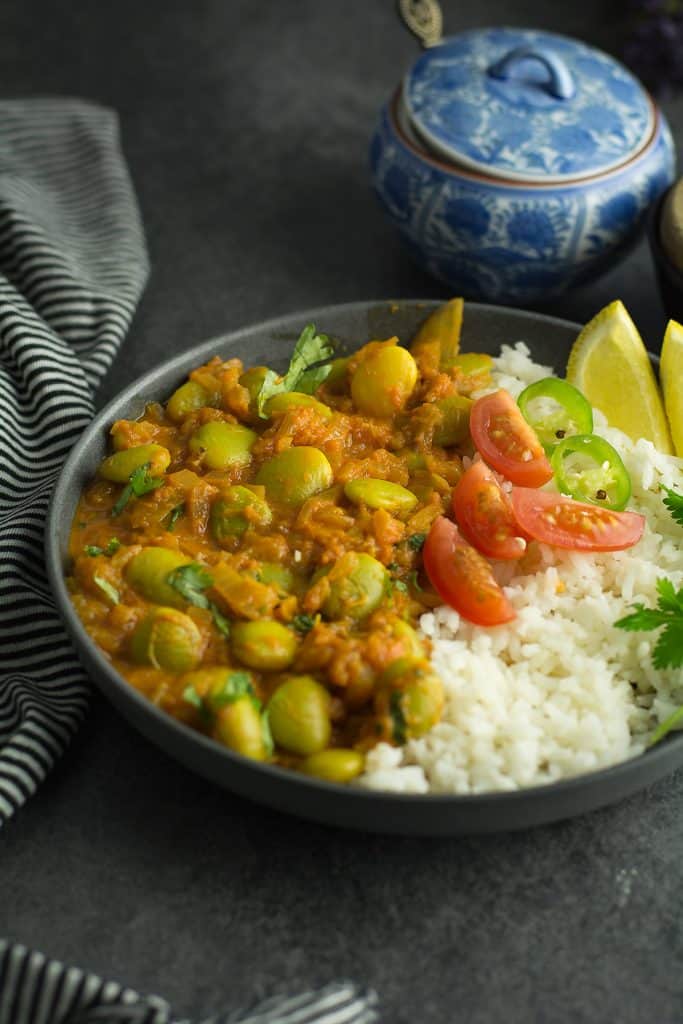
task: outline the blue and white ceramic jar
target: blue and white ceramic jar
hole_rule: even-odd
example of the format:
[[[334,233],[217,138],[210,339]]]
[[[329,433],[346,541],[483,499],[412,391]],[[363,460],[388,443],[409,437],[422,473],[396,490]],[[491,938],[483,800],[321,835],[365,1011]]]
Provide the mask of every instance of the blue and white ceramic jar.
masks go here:
[[[615,59],[576,40],[546,32],[505,28],[471,31],[448,39],[423,53],[382,111],[371,145],[371,165],[374,187],[384,207],[420,263],[460,295],[503,303],[521,304],[545,300],[610,268],[640,233],[648,209],[675,177],[675,154],[670,131],[664,117],[639,82]]]

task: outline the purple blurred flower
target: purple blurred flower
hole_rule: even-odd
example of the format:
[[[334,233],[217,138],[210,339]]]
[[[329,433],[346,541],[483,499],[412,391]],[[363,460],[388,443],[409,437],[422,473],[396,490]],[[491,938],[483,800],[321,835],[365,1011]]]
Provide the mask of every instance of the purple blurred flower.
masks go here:
[[[626,62],[631,68],[653,92],[660,94],[683,84],[683,63],[680,58],[683,47],[683,0],[628,0],[627,8],[630,13],[630,30],[626,40],[623,55]]]

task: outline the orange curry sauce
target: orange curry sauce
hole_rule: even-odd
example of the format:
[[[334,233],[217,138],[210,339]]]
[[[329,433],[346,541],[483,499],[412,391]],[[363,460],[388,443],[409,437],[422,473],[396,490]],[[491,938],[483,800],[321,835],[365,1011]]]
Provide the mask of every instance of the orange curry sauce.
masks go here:
[[[440,603],[422,572],[421,544],[435,518],[445,512],[461,470],[461,453],[471,451],[467,426],[468,394],[488,382],[489,357],[459,357],[443,358],[443,322],[429,318],[409,352],[392,340],[368,343],[347,359],[333,360],[331,373],[312,396],[284,392],[257,406],[266,370],[215,357],[189,374],[188,382],[165,404],[150,404],[139,421],[118,421],[111,427],[111,454],[81,496],[70,535],[70,591],[74,605],[90,636],[129,683],[166,712],[244,754],[346,782],[362,769],[362,753],[380,739],[399,743],[430,728],[440,717],[444,693],[428,661],[429,651],[413,629],[424,610]],[[263,739],[242,740],[235,708],[246,700],[260,716]],[[317,711],[297,706],[297,685],[286,702],[284,685],[303,678],[325,696]],[[339,773],[316,767],[318,754],[337,750],[358,752]],[[321,712],[325,721],[300,742],[297,718]],[[243,428],[225,440],[214,424]],[[146,487],[131,492],[132,466]],[[280,456],[295,448],[304,449],[289,463]]]

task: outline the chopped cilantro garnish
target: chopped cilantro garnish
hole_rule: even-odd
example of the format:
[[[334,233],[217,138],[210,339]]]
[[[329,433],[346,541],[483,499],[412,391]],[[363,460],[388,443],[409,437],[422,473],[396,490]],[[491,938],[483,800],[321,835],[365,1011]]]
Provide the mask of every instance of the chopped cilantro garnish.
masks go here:
[[[216,627],[222,635],[227,637],[231,631],[229,622],[214,603],[203,592],[213,585],[213,577],[204,567],[197,563],[190,563],[186,565],[180,566],[167,575],[167,581],[186,601],[197,607],[210,610]]]
[[[295,615],[292,621],[292,624],[294,628],[298,633],[305,634],[309,632],[314,626],[316,621],[314,617],[308,614],[303,613]]]
[[[259,714],[263,744],[268,756],[273,753],[274,745],[268,719],[268,712],[262,710],[262,705],[253,688],[251,674],[245,671],[233,671],[226,668],[225,681],[217,688],[213,687],[209,693],[201,696],[194,685],[187,686],[183,692],[183,700],[197,709],[208,726],[216,714],[224,708],[246,697]]]
[[[185,507],[184,503],[181,503],[172,509],[168,515],[168,522],[166,528],[167,532],[173,532],[176,523],[185,513]]]
[[[132,472],[128,481],[112,509],[111,514],[114,517],[118,516],[132,498],[140,497],[162,486],[164,482],[163,478],[152,477],[149,475],[150,463],[146,463]]]
[[[88,556],[93,557],[101,555],[105,555],[109,556],[115,553],[121,546],[121,542],[116,538],[111,538],[104,548],[94,545],[87,545],[84,547],[84,551]]]
[[[244,696],[255,697],[250,674],[245,671],[229,671],[221,689],[216,692],[211,692],[210,701],[212,708],[217,709],[232,703]]]
[[[230,634],[230,625],[229,621],[220,611],[213,601],[209,601],[209,608],[211,611],[214,623],[219,632],[227,638]]]
[[[417,552],[421,550],[426,539],[426,533],[415,533],[408,537],[407,543],[411,550]]]
[[[167,582],[189,603],[201,608],[209,609],[209,600],[203,592],[213,584],[213,578],[204,567],[197,563],[190,563],[178,567],[170,572],[167,577]]]
[[[408,586],[403,580],[397,579],[393,581],[393,587],[400,592],[404,593],[408,593]]]
[[[257,396],[258,413],[261,418],[266,418],[264,410],[265,404],[274,395],[285,392],[300,391],[311,394],[319,387],[331,370],[331,364],[324,366],[316,366],[333,355],[334,348],[327,335],[317,334],[314,324],[308,324],[302,332],[294,348],[287,372],[281,377],[271,370],[266,373]]]
[[[673,518],[679,525],[683,526],[683,494],[666,487],[662,487],[666,495],[663,500],[665,505],[669,510]]]
[[[411,587],[412,586],[414,590],[418,591],[422,591],[423,589],[419,582],[418,578],[418,574],[416,570],[414,570],[409,573],[408,577],[408,581]]]
[[[203,702],[194,685],[188,685],[184,690],[182,695],[185,702],[193,706],[199,710],[203,710]]]
[[[654,667],[658,669],[683,667],[683,587],[676,591],[672,582],[667,578],[659,578],[657,582],[658,600],[656,609],[646,608],[641,602],[634,605],[635,611],[614,623],[616,627],[632,631],[647,631],[664,627],[655,645],[652,658]]]
[[[98,575],[94,575],[93,578],[94,582],[103,593],[114,605],[118,605],[120,600],[119,592],[117,590],[111,583],[104,578]]]

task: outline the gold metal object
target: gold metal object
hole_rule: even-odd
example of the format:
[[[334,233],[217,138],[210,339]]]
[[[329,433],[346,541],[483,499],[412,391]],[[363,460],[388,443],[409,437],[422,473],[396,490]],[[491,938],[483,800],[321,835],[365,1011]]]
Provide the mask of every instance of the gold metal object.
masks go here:
[[[420,41],[425,48],[436,45],[441,41],[443,24],[442,13],[438,0],[398,0],[398,4],[400,15],[409,29]]]

